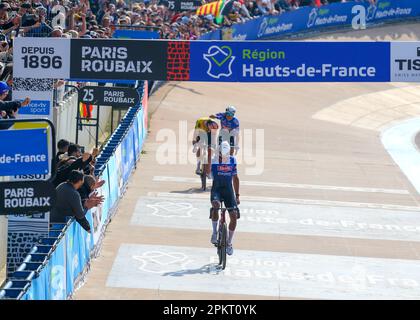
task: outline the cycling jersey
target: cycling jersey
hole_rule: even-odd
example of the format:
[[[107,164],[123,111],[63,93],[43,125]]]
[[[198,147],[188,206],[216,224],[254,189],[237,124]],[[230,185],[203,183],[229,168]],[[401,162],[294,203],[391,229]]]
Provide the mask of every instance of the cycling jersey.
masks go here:
[[[220,162],[219,156],[212,158],[212,164],[211,168],[213,176],[213,184],[219,185],[223,186],[232,185],[232,177],[237,174],[237,165],[236,160],[234,156],[229,156],[229,158],[224,161]]]
[[[195,125],[195,129],[199,129],[203,130],[207,132],[211,132],[211,131],[207,126],[207,121],[212,120],[211,118],[207,117],[202,117],[197,120]]]
[[[218,113],[217,115],[216,113],[216,118],[221,121],[222,130],[223,128],[231,130],[239,128],[239,120],[235,117],[234,117],[230,120],[227,119],[225,113]]]
[[[231,213],[233,209],[237,208],[237,204],[232,182],[232,177],[237,174],[236,161],[235,157],[231,156],[225,161],[221,163],[219,161],[219,156],[212,159],[212,167],[213,181],[210,198],[211,201],[223,201],[225,204],[225,206]]]

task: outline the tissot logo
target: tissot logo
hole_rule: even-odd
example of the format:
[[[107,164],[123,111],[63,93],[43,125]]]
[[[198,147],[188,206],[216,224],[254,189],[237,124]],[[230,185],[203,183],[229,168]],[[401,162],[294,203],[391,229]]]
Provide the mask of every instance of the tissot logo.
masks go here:
[[[417,47],[417,52],[416,50],[417,58],[413,58],[397,59],[393,60],[397,63],[398,67],[398,70],[401,71],[419,71],[420,69],[420,47]]]

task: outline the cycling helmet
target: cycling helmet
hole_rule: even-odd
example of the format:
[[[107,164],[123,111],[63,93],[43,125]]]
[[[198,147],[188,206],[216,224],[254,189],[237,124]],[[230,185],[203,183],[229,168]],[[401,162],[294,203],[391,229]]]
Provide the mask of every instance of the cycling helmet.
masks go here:
[[[226,113],[228,116],[232,116],[232,117],[234,116],[236,112],[236,108],[233,106],[228,106],[226,109]]]
[[[222,156],[226,156],[230,155],[230,149],[231,149],[230,145],[227,141],[223,141],[220,145],[220,152]]]

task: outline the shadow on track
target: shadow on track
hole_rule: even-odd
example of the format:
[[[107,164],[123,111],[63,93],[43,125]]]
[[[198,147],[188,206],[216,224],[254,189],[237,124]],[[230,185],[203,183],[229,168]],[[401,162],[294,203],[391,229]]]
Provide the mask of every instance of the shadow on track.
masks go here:
[[[168,193],[183,194],[188,194],[201,193],[205,193],[209,191],[209,187],[208,186],[204,192],[201,188],[190,188],[186,190],[181,190],[171,191]]]
[[[164,276],[168,276],[181,277],[186,275],[203,274],[218,274],[222,271],[223,271],[219,265],[215,263],[211,263],[213,264],[207,264],[201,267],[202,268],[192,269],[186,269],[177,271],[169,272],[162,274]]]

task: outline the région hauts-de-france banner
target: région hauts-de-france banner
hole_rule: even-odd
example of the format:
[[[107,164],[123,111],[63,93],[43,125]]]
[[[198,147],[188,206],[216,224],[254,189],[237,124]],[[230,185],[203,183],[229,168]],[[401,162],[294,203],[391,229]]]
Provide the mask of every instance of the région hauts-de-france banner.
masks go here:
[[[417,82],[420,78],[420,42],[290,42],[274,41],[270,42],[248,41],[191,41],[141,40],[109,40],[41,38],[35,42],[28,38],[16,38],[14,46],[14,69],[15,77],[24,78],[48,78],[102,80],[106,79],[123,80],[200,81],[235,82],[401,82]]]

